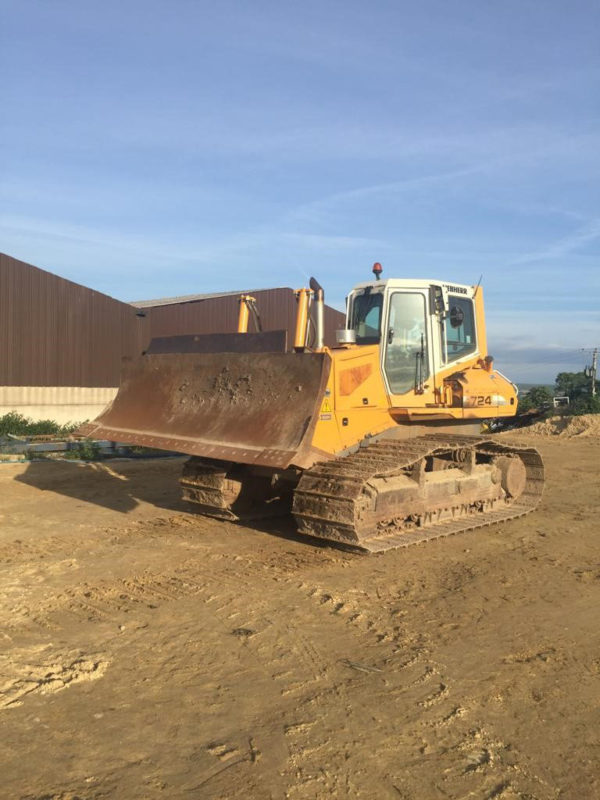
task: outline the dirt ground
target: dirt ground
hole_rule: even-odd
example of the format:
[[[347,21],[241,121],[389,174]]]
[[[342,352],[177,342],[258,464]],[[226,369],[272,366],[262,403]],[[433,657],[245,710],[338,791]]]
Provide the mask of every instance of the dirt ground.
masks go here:
[[[227,800],[341,798],[426,800],[430,798],[532,800],[600,798],[600,439],[536,438],[547,467],[547,489],[539,512],[506,524],[376,556],[364,556],[301,540],[285,519],[252,529],[190,515],[177,497],[180,459],[95,465],[37,463],[0,466],[0,797],[34,800],[204,798]]]

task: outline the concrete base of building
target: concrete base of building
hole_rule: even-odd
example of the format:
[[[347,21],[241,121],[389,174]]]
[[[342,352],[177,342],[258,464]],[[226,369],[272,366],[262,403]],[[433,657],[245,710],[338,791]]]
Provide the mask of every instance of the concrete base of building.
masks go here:
[[[0,416],[15,411],[35,421],[43,419],[51,419],[61,424],[76,423],[95,419],[114,398],[118,388],[110,387],[86,387],[0,386]]]

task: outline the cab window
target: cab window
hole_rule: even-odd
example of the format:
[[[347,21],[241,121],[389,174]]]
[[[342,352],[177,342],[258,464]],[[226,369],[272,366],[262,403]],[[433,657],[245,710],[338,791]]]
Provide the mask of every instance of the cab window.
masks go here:
[[[449,307],[444,326],[445,344],[448,362],[456,360],[475,352],[477,347],[476,340],[473,301],[466,298],[449,295]]]
[[[383,303],[383,295],[380,291],[375,293],[369,292],[365,292],[354,296],[352,304],[350,328],[355,330],[357,344],[378,344],[380,340],[381,318]]]

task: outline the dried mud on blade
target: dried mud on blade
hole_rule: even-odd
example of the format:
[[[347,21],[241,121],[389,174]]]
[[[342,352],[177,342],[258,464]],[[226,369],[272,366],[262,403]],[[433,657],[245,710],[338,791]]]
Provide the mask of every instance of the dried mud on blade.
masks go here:
[[[211,353],[145,355],[133,361],[124,361],[119,392],[110,406],[95,420],[79,429],[84,435],[226,461],[283,468],[292,463],[302,466],[303,456],[308,450],[328,377],[330,360],[323,353]]]

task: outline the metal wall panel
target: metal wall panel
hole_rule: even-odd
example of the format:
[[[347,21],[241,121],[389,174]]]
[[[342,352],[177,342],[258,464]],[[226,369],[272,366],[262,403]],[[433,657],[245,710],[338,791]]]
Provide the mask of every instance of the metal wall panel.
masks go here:
[[[237,295],[138,309],[100,293],[0,253],[0,386],[115,387],[119,385],[121,356],[135,357],[147,347],[152,337],[192,334],[234,332],[237,328],[239,300]],[[273,289],[254,292],[264,330],[288,330],[288,343],[293,343],[296,313],[296,301],[292,289]],[[335,342],[335,330],[344,326],[344,314],[325,306],[325,342],[332,346]]]
[[[226,296],[153,307],[144,310],[150,318],[150,333],[152,337],[196,334],[233,332],[237,329],[239,298],[235,295]],[[296,300],[292,289],[280,288],[254,292],[264,331],[283,329],[288,330],[288,342],[292,344],[296,322]],[[325,343],[331,346],[335,343],[335,331],[344,326],[344,314],[326,305],[325,312]]]
[[[67,386],[118,387],[121,357],[138,355],[148,338],[149,320],[138,317],[133,307],[102,294],[0,253],[0,386]]]

